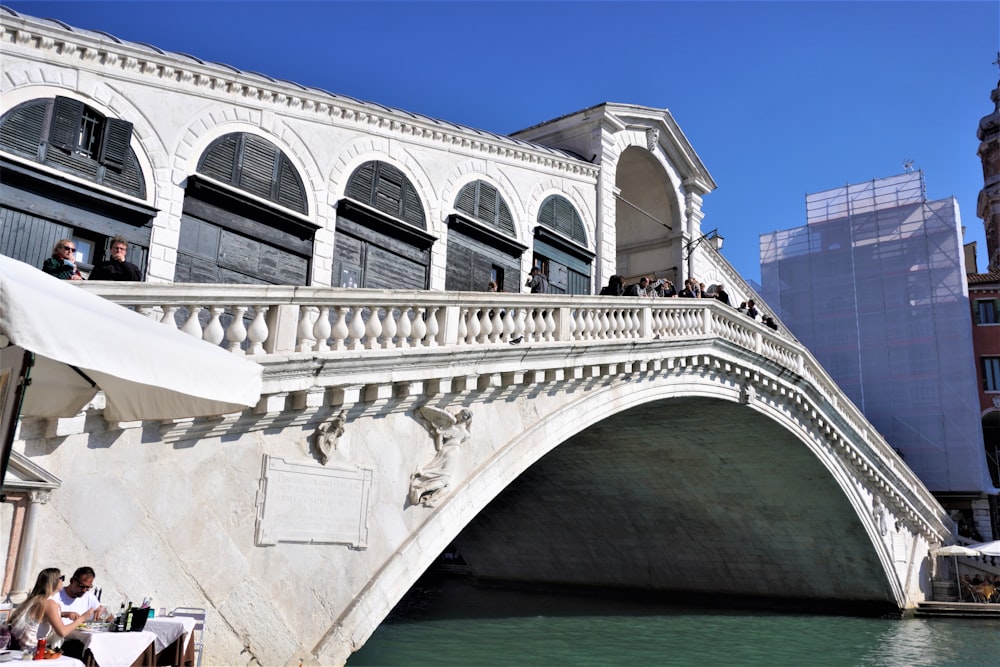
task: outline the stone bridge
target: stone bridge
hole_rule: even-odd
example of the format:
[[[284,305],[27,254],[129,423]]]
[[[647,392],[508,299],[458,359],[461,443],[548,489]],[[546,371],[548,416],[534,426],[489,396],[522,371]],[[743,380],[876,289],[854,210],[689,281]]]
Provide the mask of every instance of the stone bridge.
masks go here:
[[[254,656],[263,664],[341,664],[362,645],[427,567],[453,543],[476,576],[533,584],[614,587],[665,595],[758,596],[893,612],[911,608],[930,594],[930,549],[950,539],[951,524],[936,500],[799,343],[711,299],[624,299],[597,297],[122,283],[81,286],[252,359],[265,367],[265,394],[255,409],[215,418],[153,423],[106,423],[99,398],[76,419],[22,422],[16,448],[62,483],[36,510],[42,518],[35,549],[47,562],[94,564],[107,599],[152,595],[155,604],[205,606],[209,611],[206,664],[231,664]]]

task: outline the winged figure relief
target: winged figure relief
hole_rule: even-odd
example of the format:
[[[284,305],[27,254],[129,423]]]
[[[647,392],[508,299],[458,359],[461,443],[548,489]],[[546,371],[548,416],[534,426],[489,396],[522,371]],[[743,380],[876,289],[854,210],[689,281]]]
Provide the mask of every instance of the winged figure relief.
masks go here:
[[[461,447],[471,436],[472,411],[463,408],[454,412],[426,405],[417,410],[435,441],[435,456],[426,464],[411,476],[409,499],[411,504],[434,507],[449,487],[459,461]]]

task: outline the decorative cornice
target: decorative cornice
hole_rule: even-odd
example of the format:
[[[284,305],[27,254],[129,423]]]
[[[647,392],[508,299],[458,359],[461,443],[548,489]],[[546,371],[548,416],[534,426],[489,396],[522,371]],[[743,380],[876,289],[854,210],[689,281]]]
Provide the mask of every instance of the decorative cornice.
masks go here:
[[[76,67],[115,69],[151,79],[176,89],[178,84],[190,87],[196,95],[209,91],[238,96],[250,103],[269,106],[276,110],[287,109],[329,118],[336,123],[395,133],[415,139],[445,145],[448,151],[458,148],[492,158],[524,163],[535,169],[544,169],[587,178],[597,178],[599,166],[558,154],[551,149],[453,124],[439,125],[432,119],[394,110],[279,81],[273,81],[219,65],[181,61],[174,55],[147,50],[128,43],[115,43],[106,39],[34,22],[26,17],[4,16],[0,43],[30,48],[47,54],[46,62],[77,59]]]

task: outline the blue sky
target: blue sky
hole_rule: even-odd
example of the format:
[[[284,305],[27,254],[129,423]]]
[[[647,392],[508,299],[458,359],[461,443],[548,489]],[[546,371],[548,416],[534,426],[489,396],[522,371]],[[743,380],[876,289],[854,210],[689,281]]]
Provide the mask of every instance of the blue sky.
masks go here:
[[[805,224],[805,194],[902,172],[907,158],[925,172],[929,198],[957,197],[968,241],[978,241],[979,271],[985,271],[985,239],[975,206],[983,181],[975,134],[980,118],[994,110],[989,96],[1000,76],[995,60],[1000,49],[1000,1],[755,2],[331,2],[7,2],[2,3],[23,14],[57,19],[76,27],[100,30],[127,39],[355,97],[505,134],[605,101],[669,108],[719,186],[705,197],[703,230],[717,228],[726,239],[723,253],[745,277],[759,280],[759,234]]]

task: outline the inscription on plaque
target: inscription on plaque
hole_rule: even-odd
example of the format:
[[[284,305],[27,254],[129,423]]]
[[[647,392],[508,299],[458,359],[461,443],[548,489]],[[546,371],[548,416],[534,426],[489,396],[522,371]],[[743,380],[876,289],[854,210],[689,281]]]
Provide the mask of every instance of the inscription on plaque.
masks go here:
[[[373,471],[367,468],[339,468],[287,462],[283,459],[265,455],[257,501],[256,546],[272,546],[280,542],[323,544],[346,544],[358,549],[367,547],[367,524],[369,497]]]

